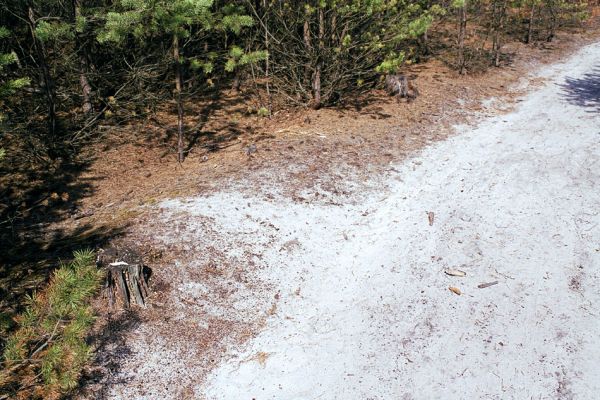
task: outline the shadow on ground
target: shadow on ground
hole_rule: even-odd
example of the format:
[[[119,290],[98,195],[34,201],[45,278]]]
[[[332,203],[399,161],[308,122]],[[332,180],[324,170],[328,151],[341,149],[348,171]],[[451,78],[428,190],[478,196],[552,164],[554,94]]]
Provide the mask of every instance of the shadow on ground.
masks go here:
[[[87,170],[92,162],[88,159],[83,161],[58,159],[41,164],[21,162],[25,155],[15,148],[0,165],[0,354],[6,337],[14,327],[13,317],[23,309],[27,295],[44,287],[51,273],[60,263],[71,259],[73,251],[88,248],[94,248],[122,234],[125,227],[120,228],[93,225],[85,221],[92,210],[82,210],[81,200],[93,194],[93,181],[81,179],[81,174]]]
[[[131,354],[131,350],[127,344],[125,338],[127,332],[134,329],[141,323],[141,319],[137,311],[133,310],[129,310],[112,315],[108,315],[105,322],[98,332],[88,339],[94,345],[96,350],[89,367],[85,370],[80,378],[78,389],[67,399],[92,398],[98,400],[104,399],[112,384],[124,383],[113,378],[113,376],[117,376],[122,364]]]
[[[589,112],[600,112],[600,67],[596,67],[592,72],[586,74],[580,78],[573,78],[567,77],[564,83],[560,85],[567,101],[571,104],[583,107],[589,108]]]

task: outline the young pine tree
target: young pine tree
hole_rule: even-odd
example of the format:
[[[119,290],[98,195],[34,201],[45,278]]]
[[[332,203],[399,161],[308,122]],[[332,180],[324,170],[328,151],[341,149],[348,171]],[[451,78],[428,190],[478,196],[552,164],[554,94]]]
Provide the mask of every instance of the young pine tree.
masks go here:
[[[212,0],[117,0],[112,11],[107,13],[104,28],[97,37],[100,43],[111,42],[125,44],[128,38],[143,40],[153,40],[157,49],[168,48],[171,54],[174,76],[174,96],[177,107],[178,121],[177,127],[178,135],[177,153],[180,163],[184,158],[184,111],[182,95],[183,77],[183,65],[191,62],[191,67],[200,67],[207,73],[212,72],[214,59],[212,52],[203,56],[196,54],[184,54],[182,42],[210,31],[218,35],[224,32],[231,32],[236,36],[243,28],[253,25],[252,17],[243,14],[243,10],[233,3],[226,3],[220,8],[215,6]],[[232,46],[229,52],[229,57],[224,69],[229,72],[248,64],[252,64],[265,58],[263,51],[240,53],[238,47]],[[171,45],[160,46],[159,41],[169,41]]]
[[[12,77],[8,74],[7,67],[17,63],[18,60],[15,52],[9,53],[0,53],[0,130],[2,129],[2,125],[6,122],[7,117],[6,112],[6,108],[4,104],[4,100],[15,94],[20,89],[28,85],[30,82],[28,78],[16,78]],[[10,30],[0,26],[0,41],[10,37]],[[4,157],[5,153],[4,149],[0,148],[0,160]]]
[[[211,10],[212,0],[117,0],[113,11],[107,13],[105,26],[98,36],[98,40],[102,43],[111,42],[123,44],[131,36],[139,40],[147,40],[151,38],[156,41],[169,39],[171,43],[170,50],[173,63],[174,75],[174,96],[177,107],[178,121],[177,127],[178,137],[177,153],[180,163],[184,158],[184,112],[182,96],[182,66],[183,60],[180,41],[190,36],[193,30],[210,30],[213,26],[213,16]],[[157,48],[161,48],[157,43]]]
[[[18,327],[7,339],[1,358],[0,381],[0,399],[12,398],[23,399],[58,399],[76,387],[82,370],[92,354],[92,350],[85,340],[94,321],[94,316],[91,301],[100,288],[104,273],[95,266],[95,256],[91,250],[74,252],[74,260],[69,264],[62,265],[54,271],[46,288],[42,292],[32,294],[28,299],[28,306],[16,319]]]
[[[466,32],[467,22],[467,0],[454,0],[452,4],[454,8],[458,10],[458,34],[457,43],[458,47],[457,64],[460,74],[462,75],[466,73],[465,45]]]

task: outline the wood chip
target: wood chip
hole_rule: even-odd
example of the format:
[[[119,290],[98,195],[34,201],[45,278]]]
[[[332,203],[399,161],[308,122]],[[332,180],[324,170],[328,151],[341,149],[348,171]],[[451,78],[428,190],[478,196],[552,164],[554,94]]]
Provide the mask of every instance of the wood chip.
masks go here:
[[[463,271],[456,269],[447,269],[444,271],[447,275],[459,277],[463,277],[467,274]]]
[[[434,216],[435,218],[434,212],[429,211],[427,214],[428,214],[429,227],[430,226],[432,226],[434,221]]]
[[[129,264],[123,261],[117,261],[119,262],[114,262],[109,264],[109,266],[128,266]]]
[[[486,288],[497,284],[499,283],[498,281],[494,281],[492,282],[479,284],[477,287],[480,289]]]
[[[271,354],[270,353],[262,352],[258,352],[252,359],[256,360],[261,366],[261,367],[265,367],[267,359],[269,358]]]
[[[461,290],[455,287],[451,287],[453,286],[449,287],[449,290],[458,295],[461,295],[462,294]]]

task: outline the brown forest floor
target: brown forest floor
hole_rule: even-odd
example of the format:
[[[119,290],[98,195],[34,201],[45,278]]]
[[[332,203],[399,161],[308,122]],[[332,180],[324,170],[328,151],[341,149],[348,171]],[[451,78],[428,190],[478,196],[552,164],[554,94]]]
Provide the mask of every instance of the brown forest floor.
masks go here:
[[[499,68],[491,68],[486,72],[461,76],[437,59],[413,66],[407,72],[415,76],[420,95],[413,103],[399,102],[376,90],[348,106],[315,110],[277,111],[271,120],[247,115],[247,102],[232,94],[226,94],[214,104],[192,104],[188,112],[191,122],[196,123],[202,113],[208,120],[194,137],[188,138],[194,143],[184,164],[178,164],[173,149],[175,138],[164,132],[173,133],[176,123],[175,115],[157,115],[158,122],[112,128],[116,133],[107,135],[107,140],[90,149],[90,153],[99,155],[81,178],[92,182],[93,194],[82,199],[78,209],[93,215],[65,223],[61,228],[80,225],[116,224],[120,226],[135,219],[141,205],[150,205],[164,198],[199,194],[248,177],[260,180],[261,171],[280,171],[277,177],[268,174],[268,178],[286,182],[292,196],[317,184],[323,185],[326,177],[345,171],[360,173],[386,166],[434,141],[443,139],[452,133],[451,125],[472,121],[478,116],[510,109],[519,93],[518,84],[528,73],[546,64],[559,60],[597,37],[599,29],[595,28],[584,32],[560,34],[552,43],[539,43],[533,47],[518,43],[507,44],[503,49],[512,61]],[[491,98],[499,99],[490,109],[481,101]],[[248,156],[245,149],[250,145],[256,145],[256,152]],[[284,168],[289,165],[307,166],[303,168]],[[206,108],[212,109],[207,117]]]

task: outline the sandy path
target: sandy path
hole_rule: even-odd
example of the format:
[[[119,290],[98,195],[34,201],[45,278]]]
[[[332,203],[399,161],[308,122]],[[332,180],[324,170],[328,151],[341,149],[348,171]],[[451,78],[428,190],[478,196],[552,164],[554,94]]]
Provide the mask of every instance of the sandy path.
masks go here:
[[[261,333],[242,348],[233,350],[205,381],[194,386],[194,397],[234,400],[253,399],[597,399],[600,389],[600,96],[600,43],[586,47],[568,61],[543,70],[548,82],[525,97],[511,114],[484,120],[476,128],[462,127],[459,135],[426,149],[417,157],[395,167],[378,191],[337,206],[324,201],[305,204],[277,198],[258,198],[240,191],[219,193],[205,198],[166,201],[161,205],[170,217],[185,218],[190,233],[197,218],[210,218],[216,230],[237,237],[256,253],[264,266],[260,277],[277,289],[276,306]],[[252,305],[241,290],[235,308],[250,314]],[[466,277],[450,277],[443,272],[448,267],[466,271]],[[498,281],[497,285],[478,290],[479,283]],[[447,290],[454,285],[464,293],[459,296]],[[428,210],[435,213],[433,225],[428,225]],[[153,377],[159,383],[162,369]]]

